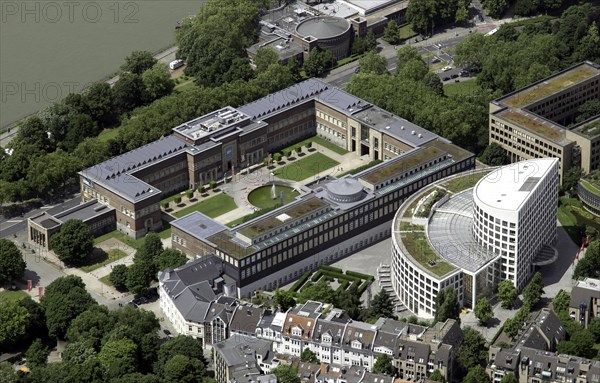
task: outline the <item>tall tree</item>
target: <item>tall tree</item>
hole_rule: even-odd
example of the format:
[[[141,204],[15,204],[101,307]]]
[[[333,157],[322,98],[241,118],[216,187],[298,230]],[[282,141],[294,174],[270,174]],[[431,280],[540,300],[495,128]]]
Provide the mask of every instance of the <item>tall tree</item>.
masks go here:
[[[437,369],[432,372],[432,374],[427,378],[430,380],[435,382],[446,383],[446,380],[442,373],[441,373],[439,369]]]
[[[77,262],[86,258],[93,248],[93,236],[90,227],[80,220],[67,220],[61,227],[59,232],[55,234],[50,238],[50,242],[52,249],[63,262]]]
[[[499,283],[498,288],[498,292],[497,297],[502,303],[502,307],[506,309],[511,308],[518,296],[518,293],[516,288],[510,280],[504,280]]]
[[[362,73],[369,73],[382,74],[387,73],[387,60],[382,56],[373,51],[368,51],[359,61],[360,69]]]
[[[518,383],[514,374],[510,372],[503,376],[500,382],[501,383]]]
[[[576,110],[578,114],[576,118],[577,122],[582,122],[593,117],[600,115],[600,99],[593,99],[588,101],[582,105]]]
[[[292,292],[288,290],[282,290],[278,288],[275,291],[273,299],[274,304],[278,307],[281,312],[285,312],[289,309],[295,306],[296,302],[294,296]]]
[[[270,65],[275,64],[279,62],[279,57],[273,49],[269,48],[260,48],[257,52],[253,60],[255,65],[258,72],[264,72]]]
[[[507,0],[483,0],[482,3],[483,6],[490,16],[497,18],[502,17],[508,8],[509,4],[508,4]]]
[[[468,371],[475,367],[484,365],[487,358],[487,354],[485,346],[485,340],[481,334],[475,330],[469,327],[464,330],[464,338],[457,355],[457,361],[464,371]]]
[[[146,99],[147,99],[146,93],[146,88],[141,76],[141,74],[128,73],[124,73],[119,76],[119,80],[113,86],[113,92],[116,104],[120,113],[124,113],[132,110],[140,106],[144,105]]]
[[[186,256],[180,251],[172,248],[168,248],[163,250],[154,260],[155,265],[157,271],[161,271],[167,269],[165,268],[170,268],[174,269],[185,264],[188,260]]]
[[[459,319],[460,311],[460,305],[458,301],[458,297],[456,291],[452,288],[447,288],[439,291],[436,300],[436,311],[434,319],[434,322],[444,322],[448,319]]]
[[[122,71],[129,72],[135,74],[141,74],[145,71],[153,67],[157,62],[150,51],[132,51],[125,59],[125,63],[121,67]]]
[[[394,305],[391,297],[385,289],[381,289],[379,293],[375,295],[375,296],[371,302],[371,305],[369,309],[369,317],[374,318],[382,318],[380,317],[389,318],[397,318],[394,314]]]
[[[0,238],[0,284],[4,284],[5,282],[18,279],[22,277],[25,271],[26,265],[21,252],[17,246],[13,242],[3,238]]]
[[[530,282],[526,287],[523,292],[523,298],[524,304],[528,307],[530,311],[534,309],[536,305],[540,302],[543,292],[543,287],[542,277],[540,272],[536,272]]]
[[[491,380],[487,373],[486,373],[484,368],[478,365],[468,371],[467,375],[465,377],[462,381],[462,383],[491,383]]]
[[[292,367],[288,365],[280,365],[270,371],[277,377],[277,381],[281,383],[300,383],[300,379],[297,375],[297,369]]]
[[[131,340],[126,338],[124,339],[107,341],[103,346],[98,356],[102,365],[105,369],[116,368],[111,375],[116,376],[120,376],[128,373],[132,373],[136,371],[138,367],[137,350],[137,345]],[[118,368],[120,374],[114,374]]]
[[[156,362],[154,365],[154,370],[157,375],[162,376],[166,362],[176,355],[183,355],[189,358],[200,360],[206,366],[206,361],[204,357],[203,349],[201,341],[195,339],[190,337],[182,336],[178,336],[170,339],[161,345],[158,352],[158,357]]]
[[[162,383],[202,383],[206,373],[205,366],[200,360],[187,357],[183,355],[175,355],[166,362],[162,379]]]
[[[493,317],[493,308],[487,299],[488,298],[483,297],[478,300],[474,310],[474,315],[478,318],[480,325],[485,326],[489,320]]]
[[[490,143],[485,149],[481,155],[480,160],[484,163],[491,166],[500,166],[504,165],[508,163],[508,159],[507,155],[505,151],[501,146],[496,143]]]
[[[567,310],[569,306],[570,302],[570,294],[565,291],[561,289],[558,292],[555,296],[552,303],[553,309],[556,313],[562,312]]]
[[[36,339],[30,346],[25,354],[27,365],[30,369],[33,369],[47,364],[47,360],[50,353],[50,351],[48,347],[42,343],[41,339]]]
[[[314,363],[316,364],[320,362],[316,354],[312,351],[311,351],[309,347],[305,347],[301,354],[301,359],[303,362]]]
[[[159,63],[143,72],[142,79],[145,89],[144,95],[146,96],[146,102],[150,102],[168,95],[173,91],[175,84],[171,78],[166,64],[162,63]]]
[[[337,292],[335,300],[335,306],[343,309],[352,319],[356,320],[360,320],[362,316],[362,306],[361,295],[358,290],[358,284],[353,282],[348,288],[340,292]]]
[[[93,305],[76,317],[71,323],[66,333],[66,339],[70,342],[76,342],[86,340],[90,341],[95,348],[99,349],[101,340],[107,331],[114,326],[114,321],[109,315],[108,309],[105,306]]]
[[[373,366],[373,372],[378,373],[385,374],[390,376],[394,374],[394,369],[392,363],[392,359],[386,354],[379,354]]]
[[[123,290],[126,288],[127,284],[128,270],[127,266],[123,264],[118,265],[114,266],[109,276],[109,280],[117,290]]]
[[[25,334],[29,317],[27,310],[14,301],[5,301],[0,303],[0,349],[7,349],[18,342]]]

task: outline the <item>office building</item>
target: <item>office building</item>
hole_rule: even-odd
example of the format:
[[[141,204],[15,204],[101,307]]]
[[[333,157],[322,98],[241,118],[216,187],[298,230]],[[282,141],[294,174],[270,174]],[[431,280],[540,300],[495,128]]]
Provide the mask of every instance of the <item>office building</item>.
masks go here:
[[[491,102],[489,108],[490,127],[489,134],[489,142],[500,144],[506,152],[511,163],[534,158],[554,157],[559,159],[559,174],[561,178],[572,167],[581,167],[585,174],[597,169],[600,162],[600,120],[597,116],[586,121],[575,124],[577,109],[588,101],[600,98],[600,65],[585,61],[502,97]]]
[[[600,280],[591,278],[588,277],[581,281],[577,281],[571,292],[571,298],[569,308],[570,317],[580,324],[582,327],[587,328],[591,320],[600,316]]]
[[[443,179],[421,190],[406,201],[398,211],[393,222],[391,279],[393,288],[401,302],[411,311],[421,317],[432,318],[435,314],[435,300],[439,291],[446,288],[456,289],[460,305],[473,309],[478,297],[491,295],[500,280],[509,279],[519,290],[524,287],[533,273],[534,267],[551,263],[557,258],[557,251],[552,247],[556,241],[556,222],[558,190],[558,159],[535,159],[495,169],[484,169]]]

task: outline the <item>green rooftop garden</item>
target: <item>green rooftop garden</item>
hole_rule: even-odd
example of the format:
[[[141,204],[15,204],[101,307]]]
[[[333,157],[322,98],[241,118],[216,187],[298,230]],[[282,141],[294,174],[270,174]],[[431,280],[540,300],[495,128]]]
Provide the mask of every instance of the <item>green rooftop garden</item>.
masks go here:
[[[585,187],[585,189],[586,189],[592,192],[592,193],[600,195],[600,186],[596,181],[581,179],[583,180],[580,180],[581,185]]]
[[[506,105],[519,108],[535,101],[553,94],[570,86],[586,79],[598,73],[597,70],[591,68],[585,65],[583,65],[548,80],[548,81],[541,83],[507,98],[508,99],[503,100]]]
[[[536,120],[524,114],[517,111],[509,110],[500,114],[500,116],[519,125],[528,129],[533,132],[553,141],[560,140],[563,136],[564,131],[560,129],[551,127],[540,120]]]
[[[456,267],[447,262],[442,260],[430,246],[425,234],[423,226],[415,225],[415,230],[421,230],[401,234],[401,238],[402,242],[412,258],[421,265],[423,269],[429,271],[437,276],[441,277],[456,269]]]
[[[441,186],[453,193],[457,193],[473,187],[474,187],[479,180],[489,173],[485,172],[473,173],[469,172],[460,177],[450,180],[441,184]]]
[[[585,135],[589,137],[594,137],[600,134],[600,120],[598,120],[584,126],[578,130],[578,132]]]
[[[244,247],[232,241],[232,237],[225,231],[223,231],[207,238],[207,240],[215,244],[217,248],[221,250],[225,253],[238,259],[240,259],[257,251],[255,247],[251,246],[247,247]]]
[[[443,155],[445,152],[438,148],[434,147],[429,147],[410,153],[398,160],[390,161],[387,165],[381,166],[371,172],[365,174],[360,178],[372,184],[378,184],[398,174],[414,168],[419,165],[425,163]]]
[[[314,197],[298,203],[294,204],[288,208],[281,210],[278,215],[286,214],[293,220],[329,205],[316,197]],[[281,221],[273,215],[271,215],[240,229],[239,233],[249,238],[253,238],[278,227],[285,224],[285,222]]]

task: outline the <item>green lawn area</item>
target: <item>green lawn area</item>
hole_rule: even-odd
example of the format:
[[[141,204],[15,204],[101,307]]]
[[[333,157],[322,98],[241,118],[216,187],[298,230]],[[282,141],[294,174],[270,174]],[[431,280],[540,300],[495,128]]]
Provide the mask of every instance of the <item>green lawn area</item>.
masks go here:
[[[430,246],[423,231],[419,232],[406,233],[402,239],[402,241],[413,259],[422,265],[423,269],[428,270],[437,275],[442,276],[455,269],[454,266],[440,259],[438,256]],[[429,264],[430,261],[435,262],[433,265]],[[421,228],[423,230],[422,225]]]
[[[111,139],[116,139],[116,136],[117,138],[119,132],[119,128],[113,128],[109,129],[105,129],[98,135],[98,139],[102,141],[107,141]]]
[[[171,237],[171,227],[170,223],[164,220],[162,222],[163,226],[163,230],[157,233],[161,239],[166,239]]]
[[[160,204],[162,208],[162,206],[164,202],[168,202],[170,203],[176,199],[174,198],[181,197],[183,200],[183,197],[185,197],[187,190],[182,192],[177,192],[173,194],[162,199],[161,198]]]
[[[111,282],[109,280],[110,274],[107,275],[103,277],[99,278],[99,281],[103,283],[108,286],[112,287],[113,286]]]
[[[94,246],[108,239],[112,238],[116,239],[137,250],[141,247],[144,241],[144,237],[138,239],[134,239],[122,233],[117,230],[108,233],[94,239]]]
[[[187,81],[175,86],[175,91],[182,92],[198,87],[194,81],[195,80],[189,80]]]
[[[451,180],[441,185],[446,189],[454,193],[457,193],[464,190],[475,186],[476,183],[488,173],[485,172],[481,172],[483,173],[469,174],[462,177]]]
[[[338,162],[318,152],[310,155],[302,159],[298,160],[279,169],[274,172],[277,177],[296,181],[300,181],[316,175],[325,171],[339,164]]]
[[[373,160],[366,164],[350,170],[342,172],[343,173],[337,174],[336,173],[336,178],[340,178],[348,174],[356,174],[370,168],[383,162],[382,160]]]
[[[300,193],[291,187],[279,185],[275,185],[275,198],[272,197],[273,193],[272,189],[273,185],[265,185],[254,190],[249,193],[248,198],[249,203],[261,209],[275,207],[276,205],[280,205],[280,193],[283,193],[283,204],[287,204],[295,200],[296,197],[300,195]]]
[[[402,39],[408,39],[417,35],[417,34],[419,34],[412,30],[412,25],[410,24],[405,24],[400,27],[399,33],[399,37]]]
[[[600,191],[596,185],[586,180],[583,179],[579,181],[581,182],[581,183],[585,188],[594,193],[600,195]]]
[[[101,257],[91,258],[86,261],[87,265],[79,267],[82,271],[86,272],[90,272],[127,256],[127,254],[123,250],[117,249],[112,249],[105,253]]]
[[[580,231],[586,227],[584,226],[592,226],[599,230],[600,230],[600,219],[583,209],[581,201],[575,198],[561,197],[559,201],[558,211],[557,215],[560,222],[563,227],[567,232],[576,245],[580,245]]]
[[[19,301],[27,297],[27,293],[21,290],[17,290],[15,291],[5,291],[0,293],[0,304],[11,301]]]
[[[471,79],[469,80],[462,80],[459,82],[449,83],[444,86],[444,94],[447,96],[460,95],[464,95],[473,94],[477,90],[481,88],[477,84],[477,79]]]
[[[233,198],[225,194],[221,193],[213,197],[208,198],[174,213],[171,214],[178,218],[182,217],[194,211],[198,211],[212,218],[219,216],[237,208]]]
[[[294,151],[294,155],[296,146],[302,146],[303,153],[306,153],[307,150],[305,146],[306,142],[312,142],[320,145],[338,154],[344,155],[350,152],[343,148],[336,145],[318,136],[314,136],[301,141],[300,141],[281,150],[278,152],[282,152],[287,149]]]

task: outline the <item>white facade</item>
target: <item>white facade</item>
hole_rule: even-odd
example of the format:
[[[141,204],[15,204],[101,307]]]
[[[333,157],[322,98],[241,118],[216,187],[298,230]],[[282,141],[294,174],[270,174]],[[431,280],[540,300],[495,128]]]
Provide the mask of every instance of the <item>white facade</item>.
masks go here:
[[[509,279],[521,291],[533,273],[532,261],[544,245],[555,245],[557,236],[556,227],[558,190],[559,183],[558,166],[559,160],[555,158],[544,158],[524,161],[502,167],[484,177],[478,182],[473,191],[474,207],[473,233],[478,243],[501,256],[501,279]]]

